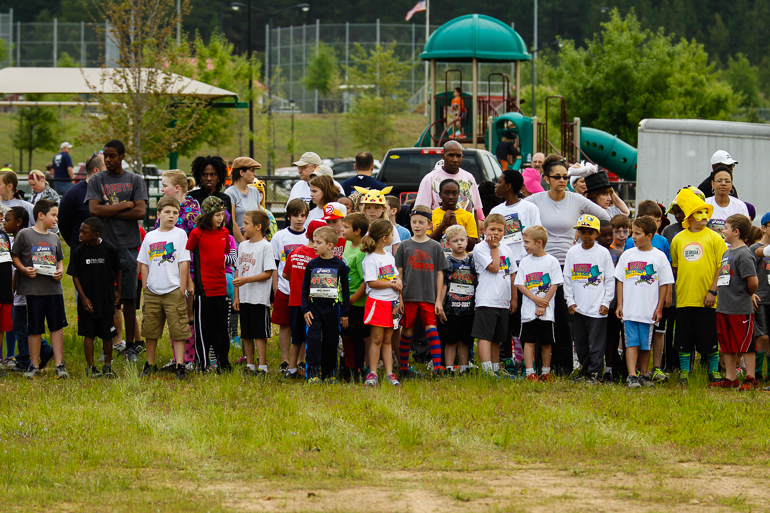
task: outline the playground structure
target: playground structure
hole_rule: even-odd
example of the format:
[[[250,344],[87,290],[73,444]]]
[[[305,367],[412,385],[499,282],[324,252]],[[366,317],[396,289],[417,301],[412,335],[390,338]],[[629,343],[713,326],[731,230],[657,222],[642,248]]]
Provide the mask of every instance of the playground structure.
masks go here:
[[[467,147],[477,148],[481,145],[493,153],[505,133],[518,138],[522,158],[513,165],[517,170],[536,153],[558,153],[571,162],[586,160],[596,164],[625,180],[636,180],[637,150],[617,137],[597,129],[582,126],[579,118],[567,119],[566,101],[560,96],[547,96],[544,120],[525,116],[520,108],[521,98],[520,62],[532,59],[521,37],[513,28],[492,17],[476,14],[471,14],[456,18],[444,24],[431,35],[419,57],[430,62],[430,121],[416,143],[417,147],[440,146],[452,138]],[[472,63],[471,92],[462,91],[460,106],[464,107],[452,121],[448,120],[453,94],[449,86],[451,77],[459,76],[459,83],[463,84],[462,72],[457,69],[446,69],[444,75],[444,91],[437,90],[437,65],[443,63]],[[499,63],[512,62],[514,66],[513,89],[510,77],[503,73],[491,73],[486,79],[488,93],[493,76],[503,82],[503,96],[496,98],[479,94],[479,66],[481,62]],[[549,136],[549,111],[556,103],[560,140],[557,146]],[[501,108],[504,114],[496,115]]]

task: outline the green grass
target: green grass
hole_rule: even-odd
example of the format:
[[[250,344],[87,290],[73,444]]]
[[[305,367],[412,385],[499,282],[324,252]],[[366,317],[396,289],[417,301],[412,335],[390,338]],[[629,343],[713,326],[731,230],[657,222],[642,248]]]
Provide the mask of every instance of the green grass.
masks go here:
[[[263,381],[244,378],[241,374],[193,376],[181,383],[166,377],[139,380],[137,364],[116,361],[117,381],[85,379],[82,341],[76,337],[73,286],[65,277],[65,294],[71,326],[65,330],[65,357],[72,379],[55,381],[50,368],[34,383],[13,375],[0,380],[0,491],[4,511],[52,510],[57,511],[356,511],[429,511],[433,507],[448,511],[574,511],[590,509],[664,511],[693,507],[692,500],[714,511],[755,511],[770,508],[764,482],[770,468],[770,431],[767,420],[770,393],[708,390],[705,375],[696,371],[687,390],[671,383],[652,389],[630,390],[617,384],[586,389],[561,380],[549,385],[505,381],[499,384],[475,377],[406,383],[400,388],[381,386],[373,390],[354,385],[314,386],[285,381],[273,374]],[[273,371],[280,362],[275,339],[269,344],[269,363]],[[159,345],[159,362],[171,357],[167,339]],[[230,359],[240,356],[233,348]]]

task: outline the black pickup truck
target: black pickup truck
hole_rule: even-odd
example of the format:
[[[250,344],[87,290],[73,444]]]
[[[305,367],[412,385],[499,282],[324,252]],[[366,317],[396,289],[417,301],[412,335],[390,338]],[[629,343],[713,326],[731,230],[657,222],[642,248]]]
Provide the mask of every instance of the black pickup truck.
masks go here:
[[[442,159],[443,148],[426,148],[413,147],[389,149],[386,154],[376,179],[394,189],[389,193],[400,198],[402,204],[416,196],[422,178],[434,169],[437,162]],[[497,181],[502,172],[501,166],[493,154],[485,150],[464,148],[461,168],[469,172],[475,177],[477,184],[487,181]]]

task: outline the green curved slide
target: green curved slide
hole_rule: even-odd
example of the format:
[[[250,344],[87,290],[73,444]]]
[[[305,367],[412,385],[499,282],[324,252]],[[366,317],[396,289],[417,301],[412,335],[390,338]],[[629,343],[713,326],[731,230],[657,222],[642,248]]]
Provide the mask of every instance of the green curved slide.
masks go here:
[[[587,127],[581,127],[580,138],[580,146],[583,153],[597,165],[605,168],[622,179],[632,181],[636,181],[637,149],[617,137],[603,131]]]

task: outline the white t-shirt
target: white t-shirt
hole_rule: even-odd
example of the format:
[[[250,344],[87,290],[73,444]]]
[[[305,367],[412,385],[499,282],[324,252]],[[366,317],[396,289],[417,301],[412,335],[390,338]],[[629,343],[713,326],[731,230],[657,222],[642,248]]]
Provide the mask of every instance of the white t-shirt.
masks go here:
[[[524,250],[522,235],[523,230],[529,227],[541,224],[539,208],[533,203],[520,200],[513,205],[507,206],[504,202],[496,206],[490,211],[490,214],[499,214],[506,218],[506,228],[503,243],[509,247],[513,255],[515,261],[519,261],[527,255],[525,248]]]
[[[633,321],[648,324],[653,324],[653,318],[659,299],[659,290],[661,286],[674,283],[673,271],[664,253],[656,248],[649,251],[642,251],[634,247],[627,250],[621,255],[615,268],[615,278],[624,284],[623,289],[623,321]]]
[[[519,269],[515,281],[515,285],[523,285],[537,297],[544,298],[547,294],[551,285],[559,285],[563,283],[562,270],[558,260],[553,255],[547,254],[541,257],[535,257],[529,254],[519,262]],[[537,318],[536,313],[537,305],[524,295],[520,309],[522,322],[530,322]],[[554,322],[554,312],[555,294],[545,310],[544,315],[540,317],[541,320]]]
[[[717,204],[715,196],[706,198],[706,203],[714,206],[714,211],[707,225],[711,229],[719,234],[724,238],[724,231],[726,219],[735,214],[742,214],[749,217],[748,208],[742,200],[729,196],[730,201],[727,207],[722,207]]]
[[[500,261],[500,267],[497,273],[491,272],[486,269],[493,261],[490,247],[487,241],[482,241],[474,247],[473,255],[478,278],[478,284],[475,299],[476,307],[509,308],[512,297],[511,284],[511,276],[517,272],[517,265],[509,248],[504,244],[498,245],[498,253]]]
[[[256,243],[245,240],[239,244],[237,273],[239,277],[252,277],[267,271],[276,269],[274,254],[270,243],[264,238]],[[240,303],[270,306],[270,294],[272,286],[272,280],[268,279],[258,282],[252,282],[241,286],[238,291]]]
[[[166,294],[180,287],[179,263],[191,260],[189,252],[186,248],[188,236],[183,229],[174,226],[168,231],[154,230],[146,233],[138,255],[137,261],[148,266],[149,270],[147,277],[147,287],[153,294],[160,295]]]
[[[399,297],[399,293],[394,289],[374,289],[369,286],[369,281],[392,281],[399,275],[394,257],[387,253],[383,255],[372,252],[366,255],[363,260],[362,264],[364,277],[366,284],[366,294],[373,299],[388,301],[397,301]]]
[[[317,206],[309,212],[304,225],[306,230],[310,222],[314,220],[321,220],[324,215],[324,210]]]
[[[609,307],[615,295],[615,283],[614,268],[611,255],[607,249],[595,242],[593,247],[588,250],[583,249],[582,244],[575,245],[566,254],[564,268],[564,295],[567,306],[576,305],[576,311],[583,315],[596,318],[603,318],[608,316],[599,314],[600,306]]]
[[[308,240],[304,231],[300,233],[294,232],[288,227],[277,232],[272,238],[271,243],[275,260],[278,261],[278,289],[285,294],[290,294],[290,286],[289,281],[282,277],[287,257],[295,248],[306,245]]]
[[[309,183],[303,180],[299,180],[299,181],[295,183],[290,192],[290,195],[287,203],[294,199],[299,198],[307,203],[311,203],[310,188]],[[334,180],[334,184],[339,188],[341,196],[346,194],[342,187],[340,183]]]

